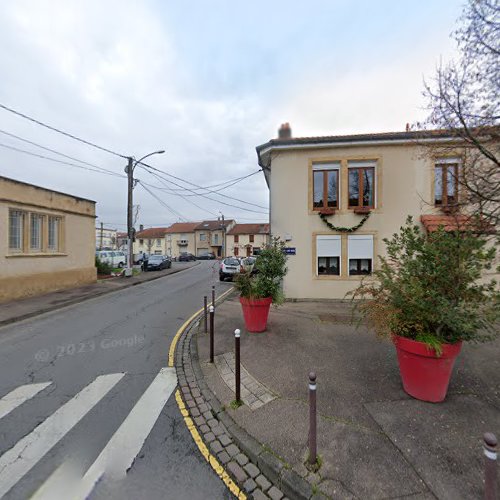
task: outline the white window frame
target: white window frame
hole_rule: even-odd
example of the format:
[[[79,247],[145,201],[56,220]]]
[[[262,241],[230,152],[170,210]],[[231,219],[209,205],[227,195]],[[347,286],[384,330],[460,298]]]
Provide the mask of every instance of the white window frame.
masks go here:
[[[61,223],[61,217],[49,215],[47,225],[47,251],[57,252],[61,251],[60,250],[60,245]],[[55,234],[53,235],[54,243],[55,244],[51,245],[51,223],[55,224],[53,227],[55,230]]]
[[[347,261],[347,270],[348,276],[364,276],[359,274],[353,275],[350,274],[350,259],[371,259],[371,274],[373,274],[374,268],[375,259],[374,250],[374,234],[364,234],[362,235],[347,235],[347,254],[348,252]],[[353,241],[362,241],[366,240],[371,242],[371,256],[369,250],[365,253],[361,252],[360,255],[353,256],[353,251],[350,242]]]
[[[340,277],[342,274],[342,235],[335,235],[316,235],[315,242],[316,248],[316,252],[315,267],[316,277]],[[318,261],[320,257],[339,257],[339,274],[319,274],[318,269]],[[320,251],[319,245],[319,241],[326,241],[328,240],[335,241],[338,246],[338,250]],[[324,254],[328,252],[328,255]]]
[[[44,219],[44,215],[35,212],[31,212],[29,219],[29,248],[30,252],[39,253],[43,252],[43,245]],[[39,243],[37,247],[33,246],[34,234],[33,233],[35,227],[34,222],[35,220],[38,221],[38,232],[35,236],[38,240]]]
[[[24,233],[26,221],[26,212],[15,208],[9,209],[8,232],[8,248],[9,252],[21,253],[24,252]],[[19,215],[19,225],[18,229],[19,233],[16,237],[19,241],[18,240],[19,245],[15,247],[11,246],[11,241],[12,237],[11,228],[12,230],[11,223],[13,213]]]

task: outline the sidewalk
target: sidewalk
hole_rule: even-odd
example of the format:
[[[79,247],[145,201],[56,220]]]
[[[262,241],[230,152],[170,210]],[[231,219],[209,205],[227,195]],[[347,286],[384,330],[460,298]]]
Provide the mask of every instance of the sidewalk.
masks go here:
[[[287,303],[279,309],[271,309],[267,332],[252,335],[245,331],[238,297],[234,295],[217,308],[215,326],[215,365],[209,364],[209,340],[200,323],[197,334],[199,362],[208,386],[234,421],[258,441],[263,449],[277,457],[277,469],[291,469],[310,483],[313,498],[410,498],[414,500],[483,498],[483,468],[482,435],[488,430],[500,436],[500,340],[482,345],[465,344],[455,367],[447,399],[441,404],[424,403],[411,398],[402,389],[394,346],[389,341],[381,341],[363,327],[358,330],[349,324],[347,306],[325,302],[307,302]],[[308,415],[308,374],[313,369],[317,374],[318,430],[318,450],[322,463],[317,474],[310,473],[304,465],[307,455]],[[242,375],[245,405],[235,410],[229,406],[234,399],[231,367],[235,328],[241,328],[241,364],[245,370]]]
[[[183,263],[173,262],[171,268],[166,270],[158,271],[143,272],[139,274],[128,278],[122,277],[111,278],[100,280],[95,283],[74,288],[69,288],[45,294],[0,304],[0,326],[31,317],[43,313],[58,309],[109,293],[123,289],[179,272],[199,264],[199,262],[191,262]]]

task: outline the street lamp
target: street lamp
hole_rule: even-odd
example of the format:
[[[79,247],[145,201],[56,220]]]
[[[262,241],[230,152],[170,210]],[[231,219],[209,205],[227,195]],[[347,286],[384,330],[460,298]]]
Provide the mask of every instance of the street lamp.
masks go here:
[[[153,155],[166,153],[163,149],[149,153],[138,160],[136,160],[132,157],[128,157],[128,163],[124,170],[127,174],[128,182],[128,192],[127,215],[127,224],[128,246],[128,252],[127,267],[125,273],[126,276],[132,276],[133,256],[133,242],[132,244],[133,236],[133,195],[134,181],[133,176],[134,170],[138,163],[142,162],[145,159]]]

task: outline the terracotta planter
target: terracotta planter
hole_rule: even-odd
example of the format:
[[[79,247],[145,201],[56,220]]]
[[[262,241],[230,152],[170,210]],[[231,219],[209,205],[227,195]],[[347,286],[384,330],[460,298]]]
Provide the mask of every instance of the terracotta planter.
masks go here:
[[[319,210],[319,212],[320,214],[329,216],[330,215],[335,215],[335,209],[321,209],[323,210]]]
[[[364,215],[370,213],[371,209],[372,208],[366,207],[358,207],[353,209],[355,214]]]
[[[240,296],[240,302],[242,306],[243,314],[247,331],[253,333],[257,333],[265,331],[267,324],[267,322],[270,306],[272,302],[272,298],[254,299],[247,299]]]
[[[404,390],[411,396],[422,401],[435,402],[442,402],[445,398],[454,363],[461,349],[462,341],[454,344],[442,344],[442,356],[437,356],[436,352],[424,343],[394,335],[393,340],[396,348],[402,381]]]

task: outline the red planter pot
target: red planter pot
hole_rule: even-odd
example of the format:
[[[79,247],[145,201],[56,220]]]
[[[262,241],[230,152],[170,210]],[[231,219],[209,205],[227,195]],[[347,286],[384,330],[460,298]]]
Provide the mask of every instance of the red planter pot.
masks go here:
[[[450,378],[455,360],[461,350],[462,342],[442,345],[442,355],[438,357],[433,349],[429,348],[426,344],[406,338],[394,335],[393,340],[396,348],[402,381],[405,392],[417,399],[430,402],[440,402],[445,399]]]
[[[256,333],[265,331],[267,324],[267,322],[270,306],[272,302],[272,298],[256,299],[248,299],[240,297],[246,328],[248,332]]]

